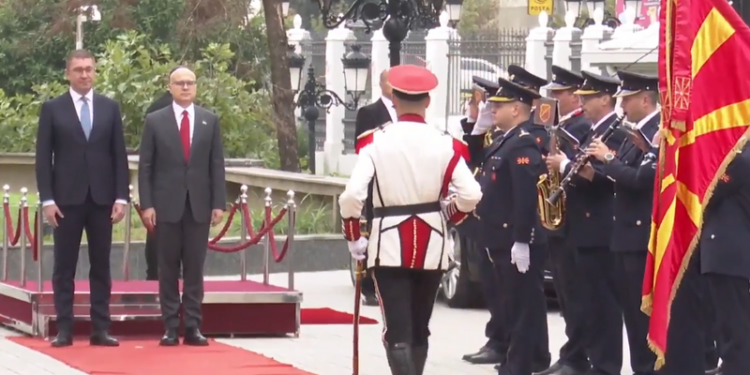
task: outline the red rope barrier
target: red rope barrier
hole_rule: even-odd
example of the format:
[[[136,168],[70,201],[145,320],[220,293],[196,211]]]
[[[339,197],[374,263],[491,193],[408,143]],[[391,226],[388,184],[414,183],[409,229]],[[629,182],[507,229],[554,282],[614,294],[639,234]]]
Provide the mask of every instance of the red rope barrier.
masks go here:
[[[8,236],[12,235],[13,237],[9,239],[9,245],[13,246],[17,245],[20,240],[21,233],[22,213],[19,207],[16,227],[14,232],[12,217],[10,209],[10,205],[4,203],[4,213],[6,226]]]
[[[209,244],[209,249],[219,252],[226,253],[232,253],[244,250],[253,245],[257,244],[267,233],[273,233],[272,230],[277,223],[285,216],[287,209],[283,208],[279,213],[276,218],[270,221],[270,225],[262,225],[260,231],[256,235],[251,237],[248,241],[236,245],[231,247],[225,248]],[[250,211],[246,204],[241,208],[245,211]],[[267,211],[271,209],[268,207]]]
[[[211,245],[215,244],[221,240],[226,234],[230,228],[234,217],[238,209],[239,205],[234,202],[231,207],[225,223],[223,227],[217,236],[209,241],[208,243]]]
[[[24,233],[31,247],[33,261],[38,261],[38,245],[36,239],[38,234],[36,228],[37,227],[35,224],[35,230],[32,231],[30,224],[29,215],[29,207],[22,207],[22,212]],[[36,223],[38,219],[38,211],[36,211],[34,216],[34,223]]]
[[[270,246],[273,258],[276,263],[280,263],[285,257],[287,253],[289,246],[290,241],[290,237],[288,236],[282,247],[281,253],[279,253],[276,243],[273,230],[268,233],[269,237],[269,246]],[[265,215],[266,217],[265,222],[270,222],[272,213],[270,205],[265,208]],[[296,217],[294,216],[292,218],[292,225],[294,225],[296,221]],[[286,207],[282,211],[286,214]]]

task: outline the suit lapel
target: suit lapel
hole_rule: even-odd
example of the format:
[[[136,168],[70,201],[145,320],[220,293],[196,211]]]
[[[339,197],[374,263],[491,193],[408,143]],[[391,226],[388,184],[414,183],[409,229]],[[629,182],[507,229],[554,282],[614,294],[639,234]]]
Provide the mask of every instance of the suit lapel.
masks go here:
[[[64,94],[66,99],[64,100],[65,106],[65,113],[69,120],[65,122],[70,124],[75,128],[73,130],[84,144],[87,142],[81,123],[76,110],[75,104],[72,97],[68,91]]]
[[[102,98],[98,95],[94,94],[92,99],[93,111],[92,110],[93,115],[91,120],[92,122],[92,127],[91,132],[89,138],[90,142],[104,130],[100,128],[104,122],[100,120],[103,118],[103,102]]]
[[[192,160],[194,154],[196,149],[203,137],[210,133],[208,133],[209,128],[204,115],[202,108],[194,105],[194,124],[193,133],[191,141],[190,154],[190,160]]]
[[[502,136],[500,139],[495,141],[487,151],[485,155],[485,161],[489,159],[493,155],[498,152],[502,145],[509,139],[517,134],[518,130],[516,129],[520,129],[522,125],[518,126]]]

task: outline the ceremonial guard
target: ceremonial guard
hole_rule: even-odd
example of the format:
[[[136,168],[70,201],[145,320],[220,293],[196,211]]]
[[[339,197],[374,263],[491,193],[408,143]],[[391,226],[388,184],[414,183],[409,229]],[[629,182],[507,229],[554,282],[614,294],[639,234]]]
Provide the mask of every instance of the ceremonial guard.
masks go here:
[[[720,375],[750,375],[750,294],[748,288],[750,277],[750,253],[747,248],[750,238],[750,148],[746,144],[724,171],[718,171],[719,178],[703,214],[703,223],[698,244],[683,275],[671,306],[671,313],[667,338],[666,363],[659,375],[704,375],[705,335],[709,324],[716,324],[722,362]],[[712,316],[716,322],[708,321]]]
[[[586,324],[584,308],[586,303],[582,298],[579,272],[576,265],[576,247],[568,237],[569,227],[564,217],[559,229],[547,231],[549,252],[552,266],[552,272],[557,298],[564,321],[567,340],[560,349],[558,361],[546,370],[534,374],[536,375],[566,375],[584,373],[590,366],[584,344]],[[577,141],[583,139],[591,128],[591,122],[584,117],[579,96],[575,92],[584,83],[584,78],[578,74],[556,65],[552,65],[553,80],[547,87],[552,98],[556,99],[561,115],[556,133],[563,130]],[[564,153],[568,159],[573,159],[578,151],[575,144],[558,137],[555,144],[546,148],[552,153],[559,152]],[[548,172],[549,181],[558,181],[562,178],[559,171],[553,169]],[[559,150],[550,150],[556,146]]]
[[[426,124],[424,118],[426,109],[430,102],[429,92],[437,86],[437,77],[425,68],[409,65],[391,68],[389,78],[398,120],[378,133],[378,137],[360,151],[358,160],[345,189],[339,198],[345,238],[349,241],[349,249],[355,259],[362,260],[367,253],[368,266],[371,270],[384,319],[383,339],[392,375],[423,375],[428,349],[429,322],[443,273],[448,267],[451,250],[447,236],[449,223],[459,223],[465,219],[482,197],[481,189],[462,157],[467,153],[464,144]],[[359,220],[371,181],[373,185],[373,221],[369,241],[361,236]],[[455,192],[448,204],[443,202],[450,184]]]
[[[392,100],[392,91],[388,79],[389,70],[385,69],[380,75],[379,83],[381,91],[381,97],[375,102],[360,108],[357,112],[355,124],[355,150],[358,154],[360,149],[370,142],[374,132],[390,123],[394,122],[397,118],[394,106]],[[366,272],[361,282],[362,298],[362,304],[369,306],[377,306],[378,302],[373,281],[370,273]],[[368,190],[368,198],[365,203],[364,214],[365,221],[364,224],[368,229],[372,219],[372,184]]]
[[[545,236],[540,224],[537,212],[536,182],[543,169],[542,156],[536,141],[522,126],[530,119],[532,101],[540,97],[535,92],[504,79],[499,79],[500,89],[488,101],[493,104],[494,124],[504,132],[502,137],[486,150],[484,162],[479,177],[484,196],[470,220],[478,221],[481,229],[476,239],[479,245],[487,251],[497,271],[500,293],[505,311],[503,322],[508,336],[507,356],[500,369],[501,374],[531,374],[534,352],[546,323],[545,297],[543,291],[543,266],[546,255]]]
[[[626,120],[634,125],[627,128],[628,136],[616,152],[599,140],[594,140],[587,150],[588,154],[602,163],[602,171],[614,184],[615,197],[614,202],[613,229],[610,248],[614,255],[614,274],[621,313],[624,319],[628,339],[631,367],[636,375],[645,375],[654,374],[655,354],[649,349],[645,338],[648,333],[649,317],[641,311],[642,290],[648,247],[652,209],[655,170],[645,157],[652,148],[651,141],[659,128],[660,120],[660,113],[658,105],[658,77],[620,71],[618,75],[622,86],[615,96],[621,98],[621,107],[626,116]]]
[[[548,167],[559,170],[563,176],[571,176],[565,191],[566,217],[568,224],[568,238],[576,248],[577,263],[584,306],[581,310],[587,323],[585,336],[586,350],[594,373],[604,375],[619,375],[622,367],[622,318],[617,299],[614,276],[614,257],[609,248],[613,227],[613,183],[600,171],[601,163],[597,161],[587,162],[584,152],[585,148],[592,140],[605,134],[609,128],[619,126],[622,120],[615,114],[615,100],[613,96],[618,90],[620,82],[614,78],[606,77],[583,71],[584,84],[575,92],[582,98],[584,115],[595,125],[580,142],[579,153],[574,160],[561,153],[549,155],[546,160]],[[605,142],[611,150],[617,150],[625,137],[624,133],[614,132]]]

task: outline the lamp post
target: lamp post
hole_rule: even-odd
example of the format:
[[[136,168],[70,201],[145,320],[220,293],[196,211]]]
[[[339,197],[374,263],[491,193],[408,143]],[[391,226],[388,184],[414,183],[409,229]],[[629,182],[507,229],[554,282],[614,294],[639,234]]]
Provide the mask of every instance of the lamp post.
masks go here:
[[[84,35],[83,28],[83,24],[88,21],[97,22],[101,21],[101,14],[98,9],[97,5],[92,5],[90,6],[86,5],[78,8],[76,20],[76,50],[83,49],[83,41]]]
[[[401,45],[409,30],[424,29],[429,29],[439,25],[439,16],[446,6],[446,0],[421,0],[417,1],[411,0],[354,0],[353,4],[344,13],[339,14],[339,4],[341,0],[313,0],[318,4],[323,20],[323,25],[330,29],[335,28],[348,20],[355,22],[360,20],[366,25],[367,31],[371,30],[372,25],[385,21],[382,29],[384,36],[389,42],[389,50],[390,66],[396,66],[400,64]],[[462,0],[451,0],[454,12],[456,6],[460,7]],[[461,14],[459,9],[457,16]]]
[[[302,80],[305,61],[305,57],[295,52],[295,46],[290,46],[287,54],[290,68],[291,85],[294,92],[298,93],[296,106],[302,109],[308,128],[308,139],[309,169],[315,175],[315,153],[316,149],[315,134],[315,125],[320,113],[319,108],[328,110],[333,106],[341,105],[350,110],[357,110],[361,96],[366,91],[371,59],[361,52],[361,47],[357,45],[351,45],[351,51],[342,58],[344,69],[344,86],[349,100],[344,100],[334,92],[327,89],[316,81],[314,69],[311,63],[307,70],[307,79],[302,87]]]
[[[454,28],[456,28],[460,20],[461,13],[462,7],[462,0],[447,0],[445,8],[449,17],[449,25]]]

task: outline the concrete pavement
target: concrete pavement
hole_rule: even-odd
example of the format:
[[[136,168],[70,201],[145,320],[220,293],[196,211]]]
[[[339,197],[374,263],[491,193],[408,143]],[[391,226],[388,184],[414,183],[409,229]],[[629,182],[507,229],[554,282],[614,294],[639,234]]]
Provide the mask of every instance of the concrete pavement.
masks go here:
[[[258,353],[318,375],[351,375],[352,328],[348,325],[343,326],[327,325],[317,326],[309,325],[302,327],[300,338],[274,338],[220,339],[221,342]],[[460,360],[463,354],[475,351],[484,343],[484,327],[489,315],[485,310],[457,310],[438,304],[435,309],[431,326],[432,331],[430,353],[425,373],[429,375],[449,375],[462,374],[471,375],[496,374],[491,366],[470,365]],[[327,307],[342,311],[353,311],[353,292],[348,271],[332,271],[297,274],[296,286],[304,292],[304,307]],[[84,374],[44,355],[11,342],[4,337],[14,333],[0,329],[0,375],[80,375]],[[379,325],[360,325],[360,375],[382,375],[388,373],[386,361],[381,341],[381,329]],[[564,323],[558,313],[552,311],[548,317],[550,336],[550,346],[554,361],[560,346],[564,343]],[[380,320],[379,308],[363,306],[361,315]],[[286,286],[286,274],[273,274],[270,279],[274,285]],[[624,356],[623,374],[631,373],[627,350]]]

